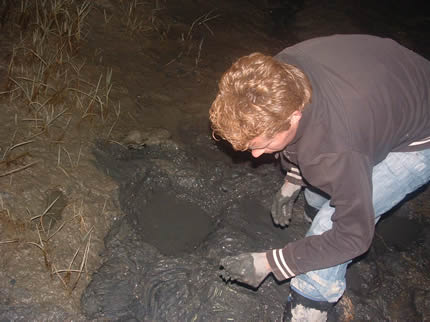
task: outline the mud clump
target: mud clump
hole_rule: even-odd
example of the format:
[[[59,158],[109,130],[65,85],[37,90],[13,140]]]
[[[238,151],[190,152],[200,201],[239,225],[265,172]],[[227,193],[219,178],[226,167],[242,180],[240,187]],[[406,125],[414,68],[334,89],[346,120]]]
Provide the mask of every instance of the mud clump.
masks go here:
[[[199,207],[187,201],[179,199],[173,194],[166,192],[155,192],[149,201],[149,203],[143,206],[141,214],[138,218],[137,230],[141,233],[145,241],[155,246],[163,255],[173,255],[183,252],[191,252],[200,244],[209,233],[212,226],[209,216],[202,211]]]
[[[120,146],[104,145],[95,152],[99,165],[107,171],[107,165],[111,169],[121,169],[119,201],[126,216],[115,224],[105,241],[106,246],[105,263],[94,277],[81,300],[83,311],[88,318],[104,318],[116,320],[129,319],[163,321],[180,321],[195,320],[204,321],[233,319],[238,321],[265,320],[273,316],[281,316],[288,293],[288,287],[279,284],[271,278],[257,291],[232,284],[226,284],[220,277],[219,262],[222,257],[258,249],[269,248],[277,238],[278,229],[271,224],[269,210],[261,201],[255,200],[255,194],[265,187],[268,192],[273,184],[270,178],[277,181],[279,173],[274,167],[267,165],[264,170],[268,176],[253,175],[250,167],[243,164],[232,167],[224,166],[215,178],[213,160],[198,160],[178,146],[148,146],[141,150],[127,150]],[[227,193],[221,188],[221,182],[231,192]]]

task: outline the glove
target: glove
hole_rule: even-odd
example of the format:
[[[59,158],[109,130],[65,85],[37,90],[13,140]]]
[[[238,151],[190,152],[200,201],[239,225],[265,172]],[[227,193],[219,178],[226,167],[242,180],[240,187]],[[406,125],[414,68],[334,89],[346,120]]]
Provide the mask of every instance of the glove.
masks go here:
[[[272,218],[275,224],[284,227],[290,223],[292,215],[292,210],[295,200],[296,200],[301,188],[301,186],[290,183],[286,181],[279,191],[275,194],[274,199],[272,205],[271,212]]]
[[[266,253],[244,253],[237,256],[228,256],[221,259],[220,263],[221,269],[222,267],[221,277],[225,282],[234,281],[244,283],[254,288],[257,288],[272,270],[267,259]]]

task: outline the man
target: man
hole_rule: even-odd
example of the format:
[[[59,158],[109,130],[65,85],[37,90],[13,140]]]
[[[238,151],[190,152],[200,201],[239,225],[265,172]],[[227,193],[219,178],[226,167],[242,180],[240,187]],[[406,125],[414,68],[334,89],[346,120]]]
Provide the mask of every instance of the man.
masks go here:
[[[282,249],[275,249],[262,253],[247,253],[221,259],[225,277],[258,287],[270,272],[279,280],[291,279],[291,293],[283,319],[297,321],[326,321],[328,311],[344,293],[346,266],[356,257],[367,251],[373,238],[375,224],[383,214],[397,204],[408,194],[430,181],[430,62],[392,40],[366,35],[335,35],[305,41],[282,51],[273,58],[257,53],[238,59],[219,81],[219,92],[210,110],[210,119],[215,134],[229,141],[236,150],[250,150],[254,158],[266,153],[276,153],[287,167],[286,181],[275,197],[271,212],[274,223],[284,226],[289,222],[293,203],[302,187],[308,204],[317,209],[317,213],[305,238],[288,244]]]

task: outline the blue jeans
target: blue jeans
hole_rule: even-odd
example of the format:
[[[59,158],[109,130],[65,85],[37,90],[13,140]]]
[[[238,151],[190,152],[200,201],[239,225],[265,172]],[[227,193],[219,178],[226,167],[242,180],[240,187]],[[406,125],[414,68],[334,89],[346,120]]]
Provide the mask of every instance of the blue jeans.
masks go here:
[[[374,167],[372,175],[373,191],[373,204],[376,224],[382,215],[404,199],[404,197],[430,181],[430,149],[421,151],[404,153],[396,152],[391,153],[381,162]],[[294,277],[291,281],[291,288],[300,294],[312,300],[321,301],[336,302],[343,295],[346,285],[345,276],[347,267],[351,260],[342,264],[328,268],[309,272]],[[313,221],[311,226],[306,235],[319,235],[326,231],[331,229],[332,225],[331,217],[334,213],[335,209],[329,205],[329,200],[317,193],[309,189],[305,189],[305,197],[308,204],[320,210],[319,211]]]

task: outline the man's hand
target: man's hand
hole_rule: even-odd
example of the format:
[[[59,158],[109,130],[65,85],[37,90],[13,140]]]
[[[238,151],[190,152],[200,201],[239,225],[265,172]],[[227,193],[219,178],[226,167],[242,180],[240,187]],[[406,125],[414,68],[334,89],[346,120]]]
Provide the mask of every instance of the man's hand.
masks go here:
[[[223,269],[221,275],[224,281],[236,281],[247,284],[254,288],[258,288],[267,275],[272,272],[268,261],[266,257],[266,253],[244,253],[237,256],[228,256],[220,260],[220,265]]]
[[[283,227],[287,226],[290,223],[292,215],[292,209],[295,201],[300,191],[301,186],[297,185],[287,182],[286,181],[281,188],[275,195],[272,205],[271,212],[274,223]]]

